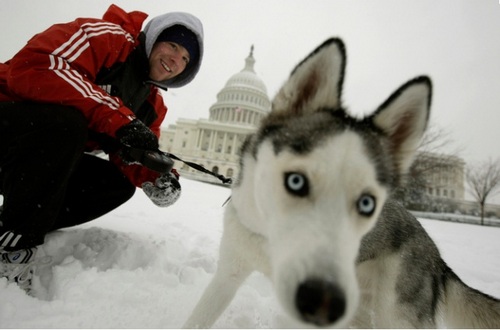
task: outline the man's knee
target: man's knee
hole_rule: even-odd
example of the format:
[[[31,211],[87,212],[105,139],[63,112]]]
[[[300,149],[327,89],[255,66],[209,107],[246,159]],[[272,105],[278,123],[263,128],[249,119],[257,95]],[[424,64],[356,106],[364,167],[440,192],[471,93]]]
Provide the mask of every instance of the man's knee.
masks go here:
[[[49,112],[53,112],[54,117],[49,129],[51,135],[53,135],[55,139],[62,139],[61,143],[73,148],[82,149],[87,141],[88,133],[88,128],[87,121],[83,114],[78,110],[71,107],[55,105],[49,108]]]
[[[136,187],[127,180],[127,182],[124,186],[123,192],[124,202],[125,202],[132,198],[135,193],[137,189]]]

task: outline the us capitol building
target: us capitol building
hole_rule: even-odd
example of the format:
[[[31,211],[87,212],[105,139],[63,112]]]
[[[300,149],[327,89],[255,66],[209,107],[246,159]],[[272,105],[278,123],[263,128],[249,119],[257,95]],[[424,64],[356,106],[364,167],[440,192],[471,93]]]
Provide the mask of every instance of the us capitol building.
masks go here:
[[[271,102],[267,94],[267,89],[264,83],[256,74],[254,68],[255,61],[252,46],[243,69],[229,78],[227,82],[217,95],[217,101],[209,108],[209,119],[200,119],[196,120],[180,118],[175,125],[171,125],[162,131],[159,148],[178,156],[186,161],[194,162],[203,166],[210,171],[229,177],[236,178],[238,174],[239,150],[246,136],[255,131],[262,118],[271,111]],[[176,162],[175,167],[182,176],[203,181],[219,182],[217,179],[192,169],[180,162]]]

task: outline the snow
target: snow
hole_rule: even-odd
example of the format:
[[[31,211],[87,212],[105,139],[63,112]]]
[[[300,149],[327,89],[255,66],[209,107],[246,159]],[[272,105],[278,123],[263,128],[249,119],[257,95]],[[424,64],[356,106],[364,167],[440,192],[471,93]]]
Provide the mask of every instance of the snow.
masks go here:
[[[157,208],[139,189],[132,200],[104,217],[87,224],[49,234],[44,245],[45,252],[52,257],[52,265],[40,265],[40,276],[35,278],[36,297],[28,296],[14,284],[8,284],[5,279],[0,279],[0,328],[178,328],[182,326],[216,269],[219,242],[222,232],[223,204],[230,195],[228,188],[182,179],[182,195],[177,203],[167,208]],[[446,261],[466,283],[489,294],[500,297],[500,259],[497,254],[500,249],[500,228],[487,227],[421,219],[422,224],[436,241]],[[214,326],[218,328],[284,328],[294,326],[277,302],[270,282],[262,274],[254,273],[239,290],[234,300]]]

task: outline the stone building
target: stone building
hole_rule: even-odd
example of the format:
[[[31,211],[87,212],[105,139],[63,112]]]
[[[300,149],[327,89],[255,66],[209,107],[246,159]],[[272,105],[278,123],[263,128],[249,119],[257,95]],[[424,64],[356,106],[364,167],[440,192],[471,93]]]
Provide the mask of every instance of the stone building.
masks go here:
[[[466,164],[464,160],[455,156],[425,152],[420,152],[416,158],[414,165],[419,176],[422,180],[423,184],[424,193],[427,198],[425,201],[426,211],[445,213],[457,213],[473,215],[480,215],[480,210],[477,201],[471,200],[471,196],[467,196],[466,191],[466,183],[465,178]],[[492,204],[486,204],[486,211],[487,216],[500,218],[500,205]]]
[[[185,160],[197,163],[214,172],[229,177],[237,177],[239,155],[238,151],[247,134],[254,132],[261,119],[271,110],[271,102],[267,94],[267,89],[264,83],[257,75],[254,69],[255,60],[253,56],[253,45],[245,62],[245,66],[241,71],[231,76],[224,86],[217,95],[217,101],[209,109],[209,118],[196,120],[190,119],[180,119],[173,125],[162,131],[160,143],[160,148],[178,156]],[[176,163],[176,169],[184,176],[200,180],[218,182],[216,179],[194,170],[181,163]]]
[[[427,196],[441,198],[446,198],[458,200],[463,200],[465,196],[464,187],[465,189],[465,163],[461,158],[454,156],[444,155],[425,152],[418,155],[415,165],[425,169],[421,171],[421,173],[425,179]]]

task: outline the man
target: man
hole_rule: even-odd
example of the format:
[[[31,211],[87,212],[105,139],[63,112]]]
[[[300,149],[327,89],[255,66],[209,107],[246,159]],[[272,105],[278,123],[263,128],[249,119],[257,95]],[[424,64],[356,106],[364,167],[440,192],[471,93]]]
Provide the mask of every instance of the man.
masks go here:
[[[79,18],[72,22],[54,25],[45,31],[36,35],[10,60],[0,66],[0,193],[4,198],[0,218],[0,276],[16,282],[27,291],[31,290],[32,265],[42,254],[40,247],[47,232],[93,220],[111,211],[131,198],[139,186],[157,206],[169,206],[179,198],[181,190],[176,170],[163,175],[136,163],[129,151],[133,148],[141,150],[157,150],[161,124],[167,111],[159,90],[184,86],[194,78],[199,70],[203,55],[203,24],[191,14],[178,12],[165,14],[154,18],[140,31],[147,15],[141,12],[128,13],[112,4],[101,19]],[[109,155],[109,160],[93,155],[101,150]]]

